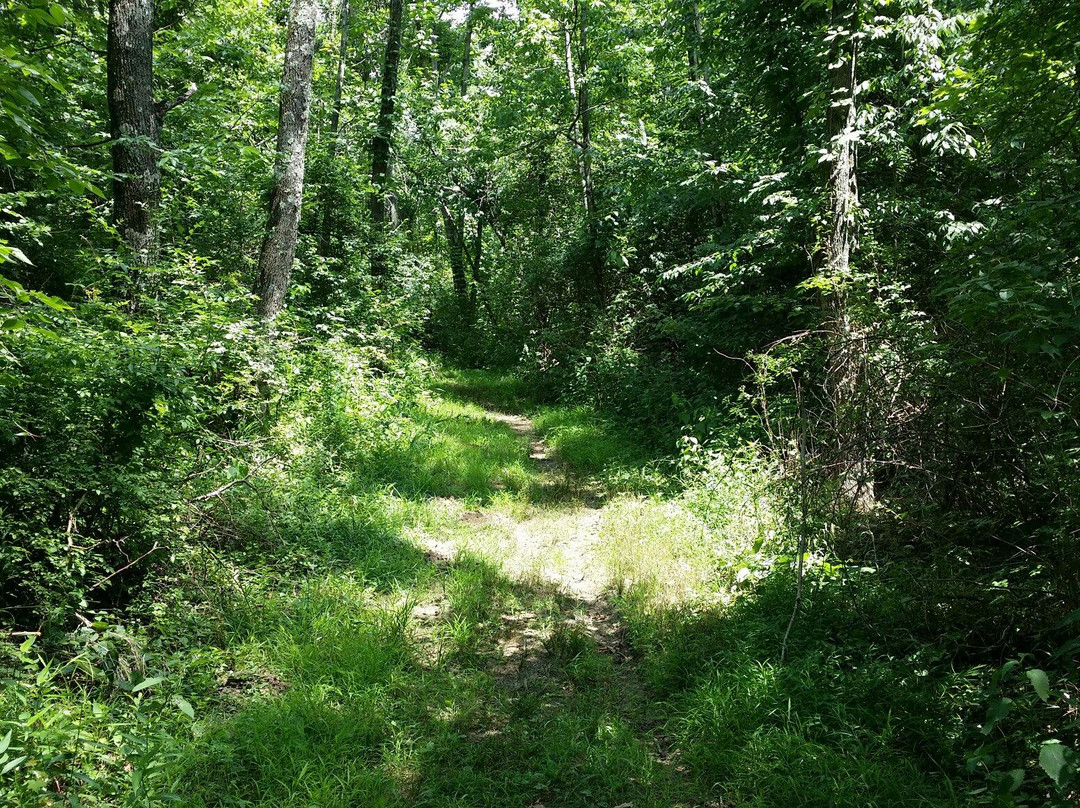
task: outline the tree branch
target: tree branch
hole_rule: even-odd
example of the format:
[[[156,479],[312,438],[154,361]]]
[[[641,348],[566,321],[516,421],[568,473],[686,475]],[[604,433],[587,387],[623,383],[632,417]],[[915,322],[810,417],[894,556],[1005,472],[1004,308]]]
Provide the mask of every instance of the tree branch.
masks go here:
[[[182,94],[169,101],[161,101],[156,104],[155,111],[159,124],[163,121],[167,113],[178,106],[188,101],[197,92],[198,88],[197,84],[193,82],[186,89]]]

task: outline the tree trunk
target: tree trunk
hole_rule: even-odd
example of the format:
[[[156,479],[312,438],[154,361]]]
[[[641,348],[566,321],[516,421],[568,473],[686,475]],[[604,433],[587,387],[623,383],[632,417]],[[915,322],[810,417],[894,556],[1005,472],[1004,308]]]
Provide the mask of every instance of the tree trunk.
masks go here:
[[[442,71],[439,54],[439,35],[438,24],[437,22],[432,26],[431,39],[432,44],[430,56],[430,65],[433,76],[433,90],[437,93],[442,83]]]
[[[381,99],[376,131],[372,146],[372,184],[374,188],[369,200],[369,204],[376,240],[371,269],[373,276],[385,275],[387,261],[384,242],[384,229],[387,212],[387,188],[390,176],[390,162],[403,28],[404,0],[390,0],[390,12],[381,89]]]
[[[339,55],[337,67],[336,81],[331,112],[330,126],[329,126],[331,138],[330,147],[332,151],[336,151],[341,111],[349,42],[349,29],[351,21],[351,12],[349,0],[341,0],[339,23]]]
[[[486,287],[483,271],[483,248],[484,216],[480,210],[476,218],[472,250],[468,252],[472,278],[471,307],[474,312],[477,308],[478,295]]]
[[[283,308],[294,260],[303,194],[306,143],[310,108],[312,69],[319,0],[293,0],[290,12],[283,72],[274,187],[272,192],[268,225],[260,256],[256,292],[259,298],[258,314],[265,319],[274,319]]]
[[[471,75],[472,43],[474,28],[474,11],[475,13],[474,2],[470,0],[465,24],[464,45],[461,71],[460,94],[463,98],[467,93]]]
[[[594,219],[595,202],[592,175],[592,163],[591,142],[592,130],[588,76],[589,64],[588,41],[588,0],[578,5],[578,68],[577,91],[577,108],[580,127],[581,145],[581,171],[584,205],[587,217],[590,222]]]
[[[703,67],[701,58],[702,26],[698,0],[683,0],[686,4],[686,16],[685,23],[687,42],[687,51],[690,80],[695,83],[701,80],[708,81],[708,71]]]
[[[113,195],[113,217],[120,238],[131,250],[136,273],[132,279],[132,298],[139,283],[137,270],[151,266],[156,259],[157,239],[157,215],[160,202],[160,174],[157,162],[160,121],[153,96],[153,0],[110,0],[107,49],[107,88],[114,174]]]
[[[835,0],[833,8],[833,26],[835,34],[829,56],[830,103],[827,120],[828,134],[832,150],[831,174],[829,184],[830,197],[831,231],[828,243],[827,270],[830,276],[843,279],[850,275],[850,260],[854,239],[854,215],[857,204],[857,182],[853,136],[856,130],[856,42],[854,37],[858,24],[858,0]]]
[[[460,314],[466,323],[472,323],[474,313],[465,266],[465,255],[464,216],[460,221],[454,216],[447,203],[440,202],[443,221],[448,244],[448,259],[450,264],[455,297]]]
[[[828,316],[830,320],[830,393],[835,413],[841,472],[841,489],[848,500],[858,507],[868,507],[874,501],[874,485],[871,465],[866,458],[868,448],[860,438],[863,430],[860,422],[870,415],[857,409],[857,399],[864,381],[867,347],[859,329],[854,326],[848,304],[852,252],[857,247],[855,217],[858,206],[855,136],[857,125],[857,90],[856,71],[860,0],[835,0],[832,13],[833,36],[828,65],[830,96],[827,122],[832,158],[829,182],[830,204],[830,230],[827,243],[826,274],[832,285]]]
[[[577,56],[575,65],[570,27],[565,28],[565,50],[566,66],[570,91],[575,98],[579,156],[578,164],[582,189],[587,244],[585,257],[597,298],[602,304],[605,299],[603,269],[599,247],[599,223],[597,218],[593,177],[592,128],[588,74],[590,63],[588,44],[588,0],[580,2],[575,1],[573,9],[576,23],[577,43]]]
[[[341,0],[339,25],[340,29],[340,39],[336,81],[329,126],[328,167],[329,176],[324,184],[321,203],[322,211],[322,227],[320,237],[320,254],[324,256],[328,255],[333,232],[334,214],[330,189],[330,182],[339,146],[339,135],[343,93],[346,71],[349,37],[349,28],[351,20],[350,0]]]

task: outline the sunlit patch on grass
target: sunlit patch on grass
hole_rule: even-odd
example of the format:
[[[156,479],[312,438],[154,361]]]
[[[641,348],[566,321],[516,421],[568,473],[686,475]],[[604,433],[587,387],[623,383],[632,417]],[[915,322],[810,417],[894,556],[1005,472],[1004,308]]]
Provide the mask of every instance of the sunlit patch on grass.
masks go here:
[[[703,598],[715,592],[715,571],[719,561],[710,545],[710,535],[705,524],[680,502],[651,497],[647,498],[623,498],[611,503],[603,512],[598,546],[603,555],[609,578],[617,594],[636,591],[637,596],[655,604],[671,605]]]

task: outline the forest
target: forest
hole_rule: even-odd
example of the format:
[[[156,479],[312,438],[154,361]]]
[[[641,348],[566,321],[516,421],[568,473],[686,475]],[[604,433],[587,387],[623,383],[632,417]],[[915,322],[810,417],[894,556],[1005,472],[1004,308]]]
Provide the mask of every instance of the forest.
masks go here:
[[[1080,2],[1059,0],[0,0],[0,806],[186,806],[197,808],[737,808],[1080,805]]]

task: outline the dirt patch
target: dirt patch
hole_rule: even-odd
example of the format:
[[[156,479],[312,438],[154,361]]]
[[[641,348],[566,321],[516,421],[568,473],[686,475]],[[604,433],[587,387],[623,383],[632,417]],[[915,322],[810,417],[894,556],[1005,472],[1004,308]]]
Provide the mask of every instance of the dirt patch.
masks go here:
[[[559,469],[560,465],[549,446],[540,438],[531,420],[525,416],[495,412],[488,412],[486,416],[488,420],[507,425],[517,434],[530,440],[530,458],[539,466],[541,473],[553,472]]]

